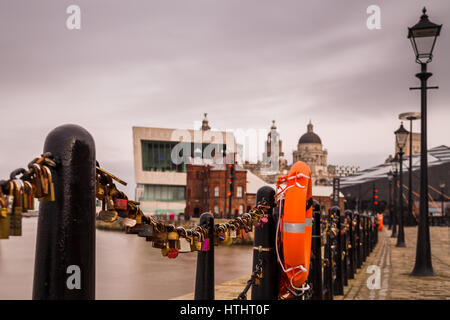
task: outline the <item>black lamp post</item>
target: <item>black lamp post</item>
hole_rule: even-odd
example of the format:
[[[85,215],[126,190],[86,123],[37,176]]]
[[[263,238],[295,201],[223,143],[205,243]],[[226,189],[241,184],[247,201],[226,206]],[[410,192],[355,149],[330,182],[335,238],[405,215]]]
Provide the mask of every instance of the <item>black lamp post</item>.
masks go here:
[[[408,136],[408,132],[403,126],[403,121],[400,127],[395,133],[396,139],[396,144],[399,150],[398,154],[399,156],[399,168],[400,166],[399,175],[399,203],[398,226],[398,235],[396,247],[405,247],[404,228],[404,220],[403,192],[403,153],[404,155],[403,149],[406,144]]]
[[[389,225],[388,230],[391,230],[393,225],[393,219],[392,200],[392,194],[391,196],[392,190],[392,184],[393,176],[392,171],[390,171],[386,174],[388,175],[389,188],[388,199],[389,207],[388,205],[389,211]]]
[[[413,201],[412,194],[413,190],[412,173],[412,165],[413,149],[412,145],[413,137],[413,120],[418,120],[421,116],[419,112],[406,112],[408,113],[403,113],[399,115],[399,120],[409,120],[410,122],[409,148],[409,162],[408,179],[409,183],[408,198],[408,212],[407,219],[408,225],[416,225],[415,220],[413,214]]]
[[[393,206],[392,204],[393,213],[392,218],[393,216],[393,225],[392,229],[391,238],[393,238],[397,237],[397,232],[398,216],[397,211],[398,213],[397,200],[397,181],[398,171],[397,167],[398,163],[397,154],[394,159],[391,161],[392,171],[393,191]]]
[[[441,210],[442,216],[441,220],[444,222],[446,221],[446,217],[444,205],[444,191],[446,184],[443,182],[441,182],[439,186],[440,186],[441,192]]]
[[[427,64],[432,61],[434,47],[441,30],[442,25],[435,24],[429,21],[425,8],[423,8],[423,14],[417,24],[412,27],[408,28],[408,36],[413,47],[416,58],[416,62],[421,65],[421,72],[415,75],[421,82],[421,87],[412,89],[421,89],[421,159],[420,182],[420,215],[419,222],[415,265],[411,275],[418,276],[430,276],[434,275],[432,266],[428,216],[429,212],[428,205],[428,183],[427,144],[427,90],[433,87],[427,87],[427,80],[433,75],[427,71]]]

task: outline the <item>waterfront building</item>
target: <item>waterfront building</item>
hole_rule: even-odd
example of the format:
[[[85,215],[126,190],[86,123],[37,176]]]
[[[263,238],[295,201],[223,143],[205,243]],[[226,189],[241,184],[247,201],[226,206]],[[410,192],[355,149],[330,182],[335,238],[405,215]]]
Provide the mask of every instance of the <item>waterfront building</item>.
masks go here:
[[[195,155],[207,159],[215,159],[216,163],[221,159],[224,152],[228,154],[236,152],[236,142],[232,132],[210,130],[208,120],[205,114],[200,130],[192,130],[146,127],[133,127],[133,139],[134,167],[136,186],[135,199],[141,202],[141,208],[147,213],[162,214],[172,212],[176,214],[183,213],[186,205],[186,191],[187,175],[186,164],[188,159]]]
[[[302,161],[306,163],[310,167],[312,176],[313,186],[321,185],[324,186],[329,185],[332,180],[333,175],[327,163],[327,157],[328,153],[327,150],[322,147],[322,142],[320,138],[313,130],[313,125],[310,121],[307,127],[307,132],[301,136],[298,142],[297,150],[293,151],[293,162]]]

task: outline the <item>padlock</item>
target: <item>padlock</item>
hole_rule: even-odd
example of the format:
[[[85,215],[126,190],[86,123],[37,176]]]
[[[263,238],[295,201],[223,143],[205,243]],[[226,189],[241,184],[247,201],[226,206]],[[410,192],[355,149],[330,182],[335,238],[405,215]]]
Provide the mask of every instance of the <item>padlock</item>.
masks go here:
[[[245,239],[243,240],[247,239],[247,234],[244,228],[239,230],[241,230],[241,239]]]
[[[128,218],[122,218],[121,221],[123,225],[127,228],[131,228],[135,226],[136,224],[136,220]]]
[[[167,258],[173,259],[177,257],[179,252],[180,251],[176,248],[170,248],[169,252],[167,256],[169,257]]]
[[[190,241],[190,239],[186,238],[180,238],[180,247],[179,252],[182,253],[192,252]]]
[[[230,233],[230,237],[231,241],[236,238],[237,238],[236,229],[236,227],[235,226],[231,226]]]
[[[42,171],[40,166],[36,163],[32,164],[32,168],[34,172],[31,178],[31,181],[35,188],[34,189],[34,197],[39,199],[40,198],[44,196],[43,189],[43,184]]]
[[[23,213],[28,212],[29,208],[28,197],[28,188],[25,187],[24,181],[17,179],[18,183],[21,184],[22,190],[22,195],[21,193],[22,201],[22,211]]]
[[[210,240],[209,238],[205,238],[202,244],[201,251],[205,252],[210,250]]]
[[[179,249],[180,245],[179,240],[179,236],[177,232],[175,231],[171,231],[169,232],[168,233],[168,240],[169,248],[175,248]]]
[[[14,198],[13,213],[10,217],[10,236],[21,236],[22,234],[22,207],[23,209],[22,202],[23,198],[22,197],[22,190],[20,184],[15,180],[13,180],[14,190]]]
[[[161,248],[161,252],[162,256],[168,256],[168,255],[170,251],[170,249],[168,245],[167,245],[163,248]]]
[[[24,189],[26,190],[27,198],[28,210],[32,210],[31,211],[35,210],[34,201],[34,192],[33,185],[28,181],[24,181]]]
[[[23,209],[23,198],[22,193],[23,195],[23,189],[21,185],[18,181],[19,180],[13,180],[14,188],[14,197],[13,214],[16,215],[20,214],[21,216]]]
[[[132,234],[139,234],[139,232],[143,231],[143,227],[142,218],[143,214],[141,210],[138,208],[137,207],[135,215],[136,225],[131,228],[127,229],[127,233]]]
[[[117,220],[118,216],[117,211],[114,210],[114,206],[112,205],[111,207],[111,199],[108,195],[103,200],[102,209],[98,214],[98,218],[103,221],[106,222],[113,222]],[[106,203],[107,210],[104,210],[104,207]]]
[[[41,201],[46,201],[51,202],[55,201],[55,194],[54,185],[50,168],[46,166],[42,166],[42,170],[44,177],[44,181],[47,185],[44,189],[44,191],[48,191],[44,197],[38,199]]]
[[[119,210],[126,211],[127,209],[128,200],[126,199],[115,199],[114,202],[114,206],[115,210]]]
[[[154,232],[154,228],[152,224],[144,224],[143,226],[143,230],[138,233],[138,236],[141,237],[147,237],[147,241],[151,241],[153,237]]]
[[[167,247],[168,247],[167,232],[162,232],[155,230],[154,231],[152,247],[157,248],[163,249]]]
[[[197,251],[201,251],[202,247],[202,236],[200,232],[195,231],[194,234],[194,242],[195,250]]]
[[[188,230],[186,235],[186,239],[189,243],[190,247],[190,252],[192,252],[196,251],[196,247],[195,245],[194,238],[193,234],[191,230]]]
[[[0,239],[8,239],[9,237],[9,233],[10,229],[9,224],[9,218],[8,214],[7,209],[6,199],[3,194],[0,186]]]

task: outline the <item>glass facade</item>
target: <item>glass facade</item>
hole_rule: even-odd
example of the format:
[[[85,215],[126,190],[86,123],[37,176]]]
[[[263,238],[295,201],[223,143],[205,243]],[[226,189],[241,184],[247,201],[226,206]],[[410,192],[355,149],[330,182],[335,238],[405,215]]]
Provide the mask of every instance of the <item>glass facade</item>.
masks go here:
[[[199,148],[200,144],[180,142],[160,141],[141,140],[142,158],[142,170],[145,171],[174,172],[186,172],[185,162],[188,157],[193,157],[195,149]],[[217,151],[223,154],[223,144],[215,144],[202,143],[202,150],[203,158],[212,159]],[[172,151],[176,145],[179,151],[178,155],[183,161],[179,164],[174,163],[171,158]],[[187,150],[186,154],[183,153]]]
[[[151,200],[162,201],[185,201],[185,186],[161,185],[153,185],[145,184],[143,189],[144,189],[143,195],[137,201],[147,201]],[[142,185],[137,186],[142,188]]]

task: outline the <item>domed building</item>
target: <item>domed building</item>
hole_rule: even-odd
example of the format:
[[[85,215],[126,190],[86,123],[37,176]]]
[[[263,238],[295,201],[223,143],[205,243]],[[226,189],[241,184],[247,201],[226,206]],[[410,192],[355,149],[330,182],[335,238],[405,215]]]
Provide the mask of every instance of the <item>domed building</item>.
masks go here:
[[[293,151],[293,162],[302,161],[308,164],[311,170],[313,185],[328,185],[330,180],[332,180],[332,174],[328,171],[327,159],[328,151],[322,147],[322,142],[320,138],[313,130],[313,125],[310,121],[307,127],[307,132],[301,136],[298,142],[297,150]]]

